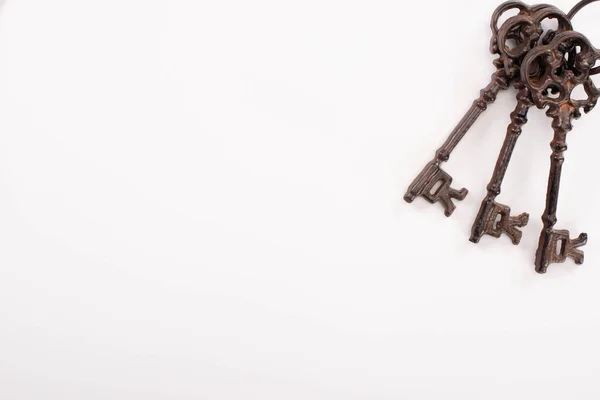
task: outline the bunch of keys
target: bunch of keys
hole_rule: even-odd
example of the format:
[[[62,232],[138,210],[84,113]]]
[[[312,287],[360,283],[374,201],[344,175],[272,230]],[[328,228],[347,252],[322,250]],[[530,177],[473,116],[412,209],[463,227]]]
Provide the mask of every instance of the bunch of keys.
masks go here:
[[[518,229],[527,225],[529,218],[527,213],[512,217],[510,207],[496,202],[509,163],[518,138],[527,120],[528,111],[534,106],[540,109],[548,108],[546,114],[551,117],[554,137],[551,143],[552,153],[545,211],[542,217],[543,225],[535,260],[536,272],[545,273],[550,263],[561,263],[571,257],[577,265],[583,263],[584,255],[579,248],[587,243],[587,235],[583,234],[572,240],[567,230],[555,230],[557,206],[561,172],[566,146],[566,134],[572,130],[572,121],[580,117],[582,109],[586,114],[593,109],[600,97],[600,91],[594,84],[590,76],[600,73],[600,66],[595,65],[600,59],[600,51],[594,48],[585,36],[573,30],[571,20],[584,6],[599,0],[582,0],[567,15],[555,7],[545,4],[530,6],[518,1],[509,1],[499,6],[492,16],[491,27],[493,33],[490,51],[499,57],[493,62],[496,69],[489,84],[484,88],[469,110],[431,160],[414,180],[403,197],[408,203],[420,196],[431,203],[441,203],[447,217],[451,215],[456,207],[453,200],[463,200],[469,191],[464,188],[457,190],[451,187],[452,177],[440,168],[476,120],[496,98],[499,92],[514,87],[517,91],[517,106],[510,116],[511,121],[491,179],[487,187],[487,192],[473,225],[470,241],[478,243],[485,234],[498,238],[505,233],[516,246],[521,240],[522,232]],[[544,30],[542,23],[550,18],[559,21],[556,30]],[[572,99],[573,89],[582,86],[588,98],[584,99]],[[519,14],[507,19],[499,28],[498,23],[503,14],[515,8]]]

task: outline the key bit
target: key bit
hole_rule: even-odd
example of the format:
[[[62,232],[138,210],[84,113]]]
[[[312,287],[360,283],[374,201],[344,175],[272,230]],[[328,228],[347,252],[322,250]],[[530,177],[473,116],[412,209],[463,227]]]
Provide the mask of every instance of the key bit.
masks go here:
[[[568,230],[556,230],[552,229],[549,231],[544,230],[540,237],[540,241],[536,256],[536,271],[539,273],[546,273],[549,265],[553,263],[564,263],[570,257],[577,265],[581,265],[584,261],[584,252],[578,248],[587,244],[588,237],[586,233],[582,233],[576,239],[570,239],[570,234]]]
[[[514,245],[519,244],[522,237],[522,232],[515,228],[526,226],[529,220],[529,214],[523,213],[514,217],[509,216],[511,211],[509,207],[498,203],[494,201],[484,201],[477,218],[478,223],[473,227],[470,241],[477,244],[485,233],[498,239],[504,233],[509,237]]]
[[[462,200],[468,195],[468,191],[465,187],[458,191],[450,187],[453,180],[451,176],[441,169],[435,161],[431,161],[413,182],[404,196],[405,201],[412,202],[416,197],[420,196],[432,204],[439,202],[443,205],[445,214],[448,217],[452,215],[456,207],[451,199]]]

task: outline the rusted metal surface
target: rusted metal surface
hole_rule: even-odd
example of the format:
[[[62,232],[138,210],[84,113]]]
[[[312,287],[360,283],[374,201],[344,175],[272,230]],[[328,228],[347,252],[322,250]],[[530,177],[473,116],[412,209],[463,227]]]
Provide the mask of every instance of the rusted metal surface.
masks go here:
[[[503,233],[510,237],[514,245],[521,243],[522,232],[515,228],[527,226],[529,215],[524,213],[516,217],[510,217],[510,207],[496,202],[496,198],[501,192],[502,183],[515,147],[523,127],[527,122],[527,117],[529,110],[534,104],[528,87],[522,82],[520,68],[522,60],[532,49],[531,43],[547,43],[559,33],[572,29],[570,21],[564,13],[554,7],[546,6],[541,6],[539,10],[533,13],[530,18],[516,16],[506,21],[514,27],[519,26],[520,35],[530,46],[521,45],[512,50],[508,49],[507,53],[511,55],[512,64],[513,85],[517,91],[517,104],[515,109],[511,114],[511,122],[507,129],[506,137],[498,158],[492,177],[487,187],[487,195],[483,200],[478,214],[474,221],[470,240],[477,244],[482,236],[486,234],[499,238]],[[543,32],[542,22],[550,18],[555,18],[558,22],[558,31]],[[540,70],[530,72],[535,74]]]
[[[516,217],[510,217],[511,210],[508,206],[495,202],[496,197],[501,193],[501,185],[518,138],[522,131],[522,127],[526,124],[528,111],[534,105],[529,91],[520,81],[514,85],[520,89],[517,96],[517,106],[511,114],[511,123],[508,128],[506,137],[495,167],[491,180],[487,187],[487,194],[482,203],[478,214],[473,225],[470,241],[478,243],[482,236],[486,234],[499,238],[503,233],[510,237],[514,245],[521,243],[522,232],[515,228],[526,226],[529,220],[529,216],[526,212]]]
[[[581,117],[581,109],[587,114],[595,107],[600,97],[600,92],[591,79],[592,69],[600,58],[600,52],[596,50],[585,36],[577,32],[572,31],[560,34],[549,44],[534,49],[526,58],[522,67],[524,82],[530,90],[535,104],[540,109],[548,108],[546,115],[552,118],[552,127],[554,131],[554,138],[551,143],[552,153],[545,211],[542,217],[543,225],[535,260],[536,272],[545,273],[550,263],[564,262],[568,256],[580,265],[584,259],[583,252],[577,248],[587,243],[587,235],[584,233],[574,240],[570,239],[569,231],[563,230],[553,230],[557,220],[556,216],[561,175],[564,158],[564,153],[567,149],[566,140],[567,133],[571,131],[573,120]],[[572,99],[572,92],[579,86],[584,87],[587,99]],[[534,69],[543,71],[531,76]]]
[[[598,0],[583,0],[573,8],[568,15],[548,4],[531,6],[515,1],[506,2],[497,8],[492,17],[491,27],[492,31],[491,52],[499,57],[493,62],[496,69],[488,86],[484,88],[469,110],[431,160],[409,186],[404,198],[408,203],[420,196],[430,203],[441,203],[446,216],[450,216],[456,207],[452,200],[463,200],[469,191],[465,188],[458,190],[451,188],[452,177],[440,168],[477,119],[496,98],[499,92],[513,86],[517,92],[517,104],[510,116],[511,121],[491,179],[487,187],[487,194],[482,203],[473,225],[470,240],[476,244],[486,234],[497,238],[505,233],[515,245],[520,242],[523,233],[518,229],[527,225],[530,216],[525,212],[513,218],[510,207],[496,202],[514,149],[532,107],[548,108],[547,115],[553,118],[554,138],[551,145],[553,150],[548,188],[546,209],[542,218],[544,225],[540,239],[535,263],[537,272],[545,273],[550,263],[563,262],[569,257],[579,264],[583,262],[583,252],[577,248],[587,243],[587,234],[581,234],[577,239],[570,239],[569,232],[564,230],[554,230],[561,170],[566,148],[566,135],[572,128],[571,121],[581,116],[581,108],[587,113],[597,104],[600,92],[594,85],[590,76],[600,72],[600,66],[594,67],[600,58],[600,54],[581,33],[573,31],[571,20],[583,7]],[[571,99],[571,92],[580,85],[584,87],[588,99]],[[558,29],[544,31],[542,23],[550,18],[558,21]],[[515,8],[519,14],[507,19],[499,29],[498,22],[503,14]]]

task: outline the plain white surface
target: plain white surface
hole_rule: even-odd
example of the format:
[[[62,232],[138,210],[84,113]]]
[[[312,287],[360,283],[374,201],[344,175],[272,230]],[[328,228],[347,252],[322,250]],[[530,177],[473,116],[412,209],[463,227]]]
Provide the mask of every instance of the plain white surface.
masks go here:
[[[493,168],[514,103],[514,92],[507,93],[479,120],[445,167],[470,193],[449,220],[439,205],[402,202],[404,191],[488,81],[493,69],[489,52],[489,19],[498,1],[308,1],[6,0],[0,14],[0,398],[9,400],[176,399],[244,400],[367,399],[499,399],[592,400],[600,397],[600,218],[596,152],[600,110],[580,119],[569,137],[556,227],[589,234],[585,265],[553,265],[544,277],[533,272],[533,259],[541,224],[549,163],[550,120],[535,109],[514,154],[499,201],[532,216],[520,246],[486,236],[478,246],[468,242],[469,231]],[[600,6],[592,5],[576,17],[575,27],[600,44]],[[555,3],[566,11],[575,1],[560,0]]]

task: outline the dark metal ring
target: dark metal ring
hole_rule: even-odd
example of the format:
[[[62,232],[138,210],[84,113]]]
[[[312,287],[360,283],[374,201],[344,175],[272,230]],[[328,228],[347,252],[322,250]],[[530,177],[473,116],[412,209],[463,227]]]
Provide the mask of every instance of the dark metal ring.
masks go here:
[[[572,20],[576,15],[579,11],[588,5],[595,2],[600,1],[600,0],[582,0],[572,8],[570,12],[567,15],[568,18]],[[594,68],[590,71],[590,75],[595,75],[600,73],[600,66],[595,68]]]
[[[599,0],[583,0],[576,4],[573,8],[567,15],[569,19],[573,19],[574,16],[582,9],[588,5]]]

